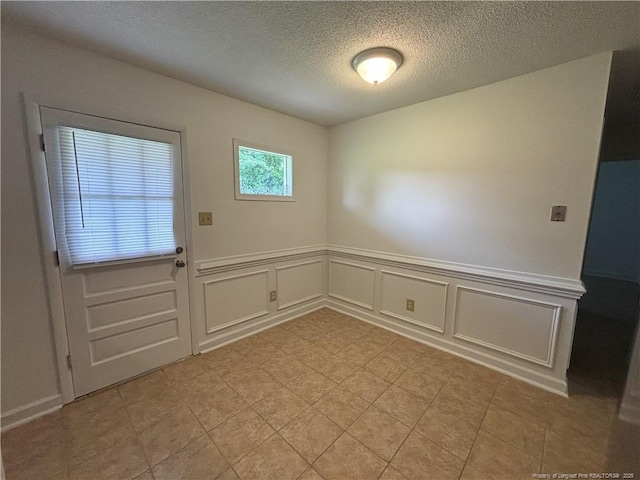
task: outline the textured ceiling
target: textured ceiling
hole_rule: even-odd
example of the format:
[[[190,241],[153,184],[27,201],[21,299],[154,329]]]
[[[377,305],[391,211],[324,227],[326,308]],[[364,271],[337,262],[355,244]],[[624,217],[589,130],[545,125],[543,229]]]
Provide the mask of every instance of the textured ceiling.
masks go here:
[[[2,22],[44,35],[228,95],[323,125],[332,125],[483,85],[603,51],[640,49],[640,2],[193,2],[2,2]],[[377,46],[391,46],[401,51],[406,61],[391,79],[377,87],[366,83],[350,68],[351,59],[361,50]]]

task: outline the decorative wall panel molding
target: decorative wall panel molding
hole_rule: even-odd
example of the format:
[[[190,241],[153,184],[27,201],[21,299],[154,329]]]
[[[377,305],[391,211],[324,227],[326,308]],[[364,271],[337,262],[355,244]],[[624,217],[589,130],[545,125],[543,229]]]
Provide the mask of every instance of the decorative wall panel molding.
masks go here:
[[[446,310],[448,283],[385,270],[381,270],[380,303],[380,313],[400,320],[431,329],[440,333],[444,333]],[[406,299],[414,300],[414,312],[406,310]]]
[[[502,352],[515,357],[551,368],[553,364],[559,320],[562,306],[531,299],[473,288],[458,286],[456,290],[455,312],[453,318],[453,337]]]
[[[269,314],[268,283],[268,269],[209,280],[203,283],[204,293],[204,304],[206,331],[209,335],[216,331]]]
[[[463,264],[395,254],[331,245],[327,245],[327,253],[332,257],[338,257],[361,261],[372,261],[381,266],[386,266],[466,280],[479,281],[499,286],[506,286],[541,293],[546,293],[564,297],[578,299],[584,294],[585,290],[582,281],[492,268],[480,266]]]
[[[334,260],[329,260],[329,287],[328,296],[371,310],[373,310],[375,277],[375,268],[352,263]]]
[[[244,268],[253,268],[259,266],[267,265],[320,256],[326,255],[326,246],[321,245],[265,252],[256,254],[232,256],[211,260],[200,261],[196,262],[196,268],[197,272],[196,276],[207,275]]]
[[[323,296],[323,259],[316,260],[288,265],[276,268],[277,302],[277,310],[285,309]]]

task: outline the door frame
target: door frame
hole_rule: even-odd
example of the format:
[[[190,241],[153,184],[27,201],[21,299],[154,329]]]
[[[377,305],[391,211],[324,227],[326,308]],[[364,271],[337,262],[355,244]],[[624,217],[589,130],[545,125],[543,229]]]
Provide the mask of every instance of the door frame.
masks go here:
[[[33,183],[36,199],[38,228],[40,237],[41,263],[43,268],[50,324],[52,329],[57,371],[62,400],[64,404],[70,403],[76,398],[72,375],[67,358],[70,353],[66,318],[62,293],[61,272],[55,256],[57,248],[55,236],[52,205],[51,201],[45,154],[41,147],[41,136],[43,132],[40,114],[40,107],[47,107],[157,128],[174,131],[180,135],[180,147],[182,159],[182,176],[184,223],[187,252],[187,284],[192,355],[199,353],[194,316],[195,299],[192,291],[194,258],[188,161],[186,127],[142,117],[133,118],[128,114],[110,109],[37,99],[23,92],[24,115]]]

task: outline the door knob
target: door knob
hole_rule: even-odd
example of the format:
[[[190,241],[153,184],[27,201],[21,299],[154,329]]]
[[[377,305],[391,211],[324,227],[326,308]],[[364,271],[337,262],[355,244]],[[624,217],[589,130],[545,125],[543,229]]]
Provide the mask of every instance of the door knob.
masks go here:
[[[175,263],[176,266],[180,268],[184,267],[186,265],[184,261],[182,260],[177,260]]]

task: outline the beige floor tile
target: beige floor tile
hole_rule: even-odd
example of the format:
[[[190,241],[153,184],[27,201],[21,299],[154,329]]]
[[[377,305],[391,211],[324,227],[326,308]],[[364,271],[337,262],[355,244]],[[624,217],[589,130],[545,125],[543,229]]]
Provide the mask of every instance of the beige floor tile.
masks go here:
[[[231,346],[225,346],[209,352],[202,354],[204,359],[215,373],[221,376],[227,373],[235,368],[237,364],[246,359],[241,353]]]
[[[421,354],[416,350],[408,348],[399,340],[383,350],[379,355],[380,357],[387,358],[401,364],[406,367],[408,367],[420,358]]]
[[[335,353],[349,345],[353,341],[350,339],[345,337],[338,332],[334,331],[331,331],[324,334],[313,340],[313,343],[318,347],[324,350],[328,353]]]
[[[309,366],[313,368],[318,365],[330,358],[331,356],[328,352],[316,346],[311,342],[304,340],[303,341],[307,342],[307,346],[296,350],[291,354],[300,361]]]
[[[79,399],[67,405],[63,406],[61,412],[65,426],[74,427],[85,424],[89,421],[95,419],[107,418],[106,411],[123,411],[126,404],[122,399],[117,388],[111,388]]]
[[[205,434],[204,429],[189,409],[183,408],[179,412],[168,417],[141,432],[138,436],[144,450],[147,460],[152,467],[169,456],[182,448],[195,439]]]
[[[476,397],[470,394],[459,391],[455,386],[446,384],[433,401],[433,405],[448,413],[452,414],[473,425],[479,427],[483,421],[489,402],[479,397]]]
[[[315,409],[311,408],[302,413],[279,431],[279,434],[290,444],[310,463],[315,461],[343,432],[341,428]]]
[[[321,336],[325,333],[322,329],[314,326],[307,326],[296,331],[296,335],[308,341],[313,342],[317,338]]]
[[[237,341],[232,344],[234,349],[242,354],[246,357],[250,357],[253,356],[253,352],[258,351],[264,348],[269,348],[270,344],[265,340],[256,335],[253,335]]]
[[[576,395],[565,398],[559,396],[552,398],[548,404],[548,419],[547,424],[550,429],[558,433],[576,436],[588,436],[594,439],[600,439],[605,444],[611,432],[615,418],[616,404],[610,402],[605,398]]]
[[[462,372],[458,371],[452,374],[447,381],[447,385],[453,387],[459,392],[465,395],[471,395],[481,398],[486,401],[490,401],[493,397],[499,382],[498,377],[491,376],[487,377],[480,374],[475,374],[473,369]]]
[[[194,400],[187,400],[187,403],[203,426],[208,431],[209,431],[246,408],[249,405],[237,394],[230,388],[230,387],[226,386],[205,399]]]
[[[187,383],[191,381],[201,374],[210,369],[210,366],[203,356],[199,355],[190,356],[169,366],[164,368],[163,370],[172,384],[179,385]]]
[[[210,432],[209,435],[228,461],[233,464],[260,444],[275,432],[257,413],[250,409],[246,409],[217,427]]]
[[[457,480],[461,473],[465,463],[455,456],[440,447],[434,443],[415,432],[412,432],[401,447],[392,460],[391,465],[409,480]]]
[[[274,377],[278,381],[285,384],[299,376],[310,371],[310,368],[291,355],[284,355],[268,359],[262,364],[261,368]]]
[[[294,354],[305,350],[314,346],[312,342],[305,340],[294,334],[291,335],[291,336],[283,340],[283,341],[279,347],[284,351],[289,354]]]
[[[241,480],[260,480],[265,479],[280,480],[297,479],[309,466],[307,462],[285,441],[277,434],[275,434],[246,456],[235,465],[234,468]]]
[[[282,387],[267,396],[252,406],[254,410],[277,431],[309,406],[306,402],[285,387]]]
[[[414,370],[409,369],[401,375],[395,383],[395,385],[415,395],[424,401],[430,403],[436,396],[445,384],[445,380],[435,378]]]
[[[367,402],[340,386],[337,386],[314,404],[314,407],[343,429],[347,429],[365,410],[369,405]]]
[[[585,436],[572,434],[568,435],[564,435],[548,430],[546,434],[543,463],[545,471],[550,471],[554,473],[561,472],[603,472],[607,471],[606,465],[607,461],[608,446],[598,437]]]
[[[101,452],[114,445],[120,443],[126,439],[135,435],[134,430],[123,404],[117,408],[107,407],[103,410],[96,410],[82,416],[65,417],[65,435],[67,452],[70,464],[76,464],[86,460],[90,457]]]
[[[208,371],[198,376],[194,379],[186,384],[180,385],[179,389],[179,394],[185,403],[195,412],[199,412],[204,409],[208,409],[211,401],[220,391],[229,387],[214,371]]]
[[[134,379],[118,386],[118,390],[122,399],[127,403],[131,403],[138,402],[145,399],[158,397],[163,395],[168,391],[173,391],[175,390],[163,370],[156,370],[156,371]]]
[[[473,467],[467,464],[464,469],[460,478],[460,480],[492,480],[491,478]]]
[[[253,357],[245,357],[245,358],[226,369],[219,370],[218,373],[220,377],[227,381],[231,378],[238,378],[260,370],[261,365],[263,362],[261,359],[259,360]]]
[[[434,406],[430,406],[415,427],[416,431],[464,461],[466,461],[476,437],[479,428],[467,422]]]
[[[215,480],[240,480],[236,473],[235,472],[232,468],[230,468]]]
[[[380,352],[368,347],[357,343],[353,343],[338,352],[337,356],[347,362],[360,366],[365,364],[377,355]]]
[[[299,478],[298,476],[298,480],[324,480],[317,471],[312,468],[308,468]]]
[[[286,353],[271,343],[264,341],[259,344],[253,347],[250,353],[245,353],[245,356],[249,355],[253,358],[260,360],[262,362],[268,360],[268,359],[286,355]]]
[[[429,403],[402,389],[393,385],[377,399],[374,405],[383,410],[409,427],[413,427],[424,413]]]
[[[468,464],[486,474],[492,477],[503,478],[510,475],[515,478],[517,475],[531,478],[533,473],[539,473],[541,469],[541,461],[490,435],[481,431],[478,435],[468,459]]]
[[[313,371],[300,375],[285,385],[309,404],[313,403],[327,393],[337,385],[335,382],[314,371]]]
[[[2,455],[7,479],[36,479],[55,480],[66,479],[68,474],[67,469],[64,433],[62,426],[62,416],[59,412],[36,420],[28,424],[10,430],[2,434]]]
[[[341,384],[342,386],[351,392],[359,396],[371,404],[385,391],[389,388],[390,383],[375,375],[363,369],[360,369],[346,379]]]
[[[136,432],[140,432],[161,420],[177,412],[184,407],[181,397],[174,391],[169,390],[162,395],[155,397],[146,399],[127,405],[126,409],[132,424]]]
[[[136,438],[130,438],[107,449],[97,454],[90,459],[86,461],[70,467],[69,472],[69,476],[70,480],[84,480],[88,479],[97,480],[111,480],[116,479],[127,480],[132,479],[142,473],[149,468],[142,448]]]
[[[231,377],[226,380],[230,387],[238,393],[245,401],[251,405],[255,403],[283,385],[263,370],[257,370],[250,372],[246,375],[235,377]]]
[[[457,367],[443,361],[434,358],[423,353],[409,368],[410,371],[414,371],[444,382],[449,379],[452,374],[457,370]]]
[[[4,432],[1,436],[1,445],[5,468],[15,467],[21,470],[32,469],[38,463],[48,463],[52,469],[59,470],[64,469],[65,443],[65,430],[62,412],[58,411],[35,420],[31,422]],[[60,461],[61,465],[56,466]]]
[[[362,480],[378,478],[387,465],[387,463],[347,433],[344,433],[334,444],[329,447],[317,461],[316,461],[313,466],[325,480],[344,479]]]
[[[346,379],[349,376],[356,372],[360,367],[359,363],[354,363],[346,359],[336,355],[330,355],[320,362],[312,365],[314,369],[321,373],[335,382],[339,383]]]
[[[379,355],[364,365],[364,369],[389,382],[395,382],[407,368],[406,366],[399,362],[390,358]]]
[[[222,454],[207,435],[203,436],[191,442],[186,446],[153,467],[153,474],[156,480],[173,480],[177,479],[190,480],[215,479],[231,467]]]
[[[500,382],[492,399],[492,403],[502,408],[510,411],[532,422],[542,424],[546,424],[548,417],[548,403],[553,395],[543,390],[513,379],[508,378]]]
[[[148,470],[135,477],[134,480],[155,480],[150,470]]]
[[[407,480],[405,476],[400,473],[400,472],[390,465],[384,470],[384,471],[380,477],[379,476],[379,480]]]
[[[503,440],[526,453],[538,459],[542,459],[545,437],[545,426],[528,421],[521,417],[507,410],[502,409],[494,405],[490,405],[485,416],[481,429],[497,438]]]
[[[410,428],[376,407],[372,406],[359,417],[348,430],[350,434],[379,456],[389,462],[393,456],[410,432]]]
[[[284,344],[291,338],[293,334],[289,333],[286,329],[275,327],[264,331],[259,333],[258,337],[266,341],[279,348]]]

